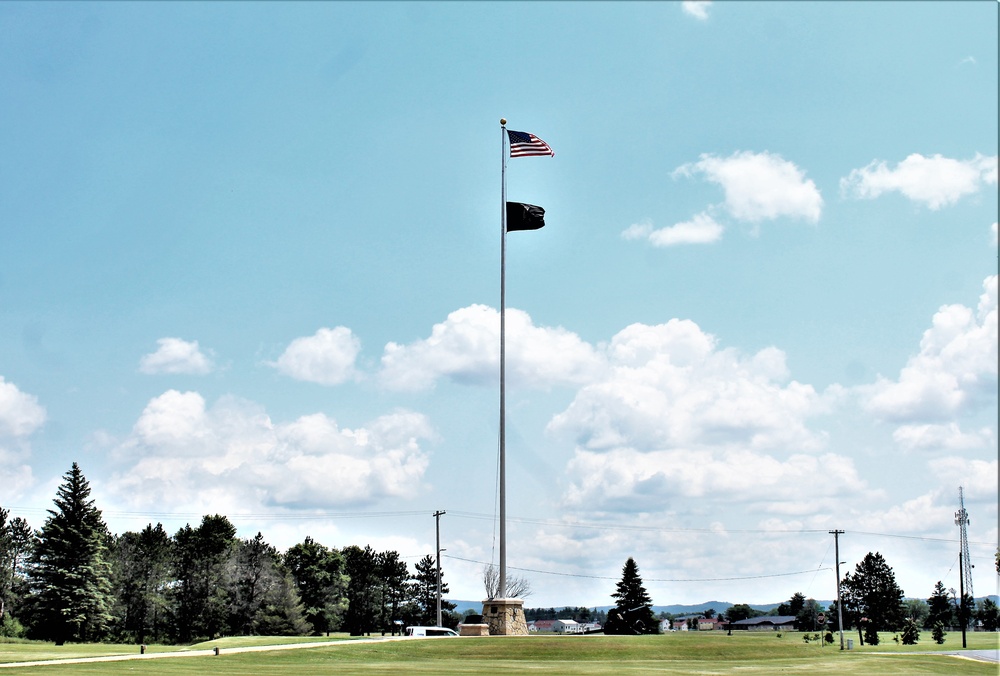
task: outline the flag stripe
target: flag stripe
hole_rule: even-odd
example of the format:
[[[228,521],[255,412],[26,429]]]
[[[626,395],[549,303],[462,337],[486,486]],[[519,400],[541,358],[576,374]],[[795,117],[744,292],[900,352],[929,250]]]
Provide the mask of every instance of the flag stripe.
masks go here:
[[[534,135],[529,133],[510,130],[507,130],[510,146],[510,157],[537,156],[554,156],[554,152],[549,145],[539,138]]]

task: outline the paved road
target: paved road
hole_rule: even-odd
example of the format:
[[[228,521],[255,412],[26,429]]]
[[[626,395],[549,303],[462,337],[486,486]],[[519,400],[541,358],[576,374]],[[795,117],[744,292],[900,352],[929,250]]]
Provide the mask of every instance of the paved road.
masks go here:
[[[0,663],[0,668],[10,668],[79,663],[158,659],[167,658],[200,657],[215,656],[215,648],[204,650],[194,650],[150,653],[142,654],[138,653],[93,657],[70,658],[21,662]],[[378,637],[374,638],[282,644],[262,646],[233,647],[220,649],[219,656],[234,653],[256,652],[295,649],[336,646],[402,640],[422,640],[409,637]]]

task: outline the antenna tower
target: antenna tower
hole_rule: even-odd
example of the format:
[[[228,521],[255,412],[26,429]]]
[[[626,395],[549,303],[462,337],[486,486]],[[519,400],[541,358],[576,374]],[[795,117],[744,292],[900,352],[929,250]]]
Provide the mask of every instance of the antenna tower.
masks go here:
[[[960,527],[961,549],[961,570],[960,572],[964,589],[964,593],[974,598],[972,576],[972,565],[970,559],[967,532],[967,526],[969,522],[968,513],[964,507],[964,500],[963,487],[959,486],[960,509],[955,514],[955,523]]]

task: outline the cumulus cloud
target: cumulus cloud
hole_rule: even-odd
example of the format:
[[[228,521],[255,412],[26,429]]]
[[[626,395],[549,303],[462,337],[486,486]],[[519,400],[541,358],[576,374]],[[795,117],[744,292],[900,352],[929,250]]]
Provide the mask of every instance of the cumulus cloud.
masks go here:
[[[708,19],[708,12],[709,8],[712,4],[711,0],[684,0],[682,3],[682,8],[685,13],[698,19],[703,21]]]
[[[13,500],[21,496],[34,482],[31,467],[24,461],[30,454],[29,437],[42,427],[46,419],[46,411],[39,403],[36,396],[21,391],[15,384],[5,381],[4,377],[0,375],[0,476],[4,477],[0,483],[0,504]]]
[[[622,232],[622,237],[627,240],[646,239],[653,245],[659,247],[665,247],[683,244],[699,244],[710,243],[720,240],[724,228],[719,224],[708,214],[703,212],[696,215],[689,221],[679,223],[664,228],[654,229],[649,221],[634,224]]]
[[[140,362],[139,370],[146,374],[188,374],[201,375],[209,373],[215,368],[211,358],[202,352],[197,341],[186,341],[179,338],[166,337],[157,340],[158,348],[155,352],[143,356]]]
[[[805,173],[793,163],[776,154],[765,152],[757,153],[742,151],[725,158],[707,154],[701,155],[698,162],[685,164],[675,170],[673,176],[687,176],[702,175],[708,180],[723,187],[725,194],[724,207],[733,217],[743,221],[756,222],[784,217],[799,218],[814,222],[818,221],[822,210],[823,202],[820,192],[813,181],[805,178]]]
[[[36,396],[23,392],[14,384],[6,381],[0,375],[0,436],[15,437],[25,437],[31,434],[41,427],[46,417],[45,409],[39,404]]]
[[[951,422],[947,424],[924,424],[902,425],[893,432],[893,440],[897,445],[906,450],[965,450],[987,448],[995,444],[993,432],[990,428],[982,428],[974,432],[963,432],[957,423]]]
[[[929,469],[947,491],[947,504],[954,508],[955,495],[952,491],[959,486],[963,487],[967,501],[981,501],[991,505],[995,511],[998,492],[998,480],[1000,465],[996,459],[984,460],[951,456],[931,460],[928,464]]]
[[[597,453],[578,449],[567,469],[572,482],[565,499],[570,506],[597,505],[607,508],[647,511],[661,511],[724,495],[727,504],[753,505],[764,513],[793,514],[814,513],[817,509],[834,508],[846,497],[855,497],[867,490],[851,459],[833,454],[794,454],[783,460],[747,449],[733,448],[726,450],[690,449],[644,452],[622,448],[606,453]]]
[[[658,326],[635,324],[616,334],[605,349],[609,365],[602,376],[581,388],[568,408],[550,421],[549,431],[573,437],[578,445],[590,451],[608,451],[624,447],[645,451],[736,443],[752,449],[819,449],[825,440],[805,427],[805,418],[826,410],[829,402],[810,386],[789,380],[784,353],[772,346],[747,357],[731,349],[718,349],[715,337],[705,333],[692,321],[675,319]]]
[[[920,345],[920,352],[909,359],[896,380],[880,377],[874,385],[862,389],[866,408],[881,419],[915,423],[941,421],[964,410],[990,400],[995,401],[997,382],[998,323],[997,304],[997,275],[985,279],[977,310],[956,304],[941,307],[933,318],[931,328],[924,332]]]
[[[477,304],[451,312],[444,322],[434,325],[430,337],[405,345],[390,342],[386,345],[381,361],[381,378],[384,385],[392,389],[415,390],[431,387],[438,378],[446,378],[458,383],[475,384],[496,383],[499,376],[499,312],[493,308]],[[508,307],[506,315],[506,353],[508,382],[514,386],[545,387],[562,384],[584,383],[602,368],[601,360],[593,348],[575,334],[560,327],[542,327],[534,325],[528,313]]]
[[[117,462],[128,467],[111,479],[109,489],[134,506],[212,510],[241,512],[264,507],[315,508],[368,505],[389,497],[410,497],[421,490],[421,481],[430,459],[421,444],[435,434],[425,416],[405,410],[382,416],[356,429],[345,428],[323,413],[310,414],[286,423],[275,423],[259,405],[233,398],[223,398],[209,408],[200,393],[171,390],[151,400],[134,425],[131,436],[115,452]]]
[[[341,326],[334,328],[320,328],[313,336],[296,338],[289,345],[278,359],[270,364],[282,373],[295,379],[325,385],[336,385],[359,376],[354,364],[361,349],[360,341],[348,328]]]
[[[887,192],[899,192],[914,201],[922,203],[934,210],[953,204],[963,197],[978,192],[983,185],[997,185],[998,165],[998,156],[984,156],[978,153],[971,160],[958,160],[944,157],[939,154],[927,157],[915,152],[891,169],[885,161],[874,161],[865,167],[852,170],[840,183],[842,194],[864,199],[874,199]]]

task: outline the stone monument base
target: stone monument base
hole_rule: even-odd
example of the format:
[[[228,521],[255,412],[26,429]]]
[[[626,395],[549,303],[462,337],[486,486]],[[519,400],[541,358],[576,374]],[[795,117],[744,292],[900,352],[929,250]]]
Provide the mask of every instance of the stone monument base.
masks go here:
[[[459,632],[460,636],[489,636],[490,634],[488,624],[463,624],[458,624],[459,628]]]
[[[490,635],[528,635],[527,625],[523,610],[524,599],[508,598],[488,599],[483,601],[483,620],[488,626]]]

